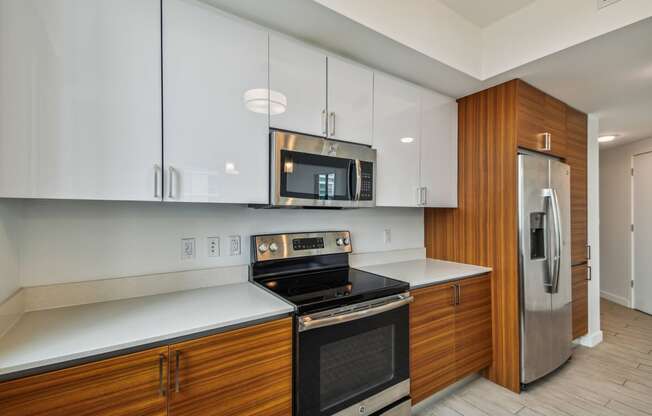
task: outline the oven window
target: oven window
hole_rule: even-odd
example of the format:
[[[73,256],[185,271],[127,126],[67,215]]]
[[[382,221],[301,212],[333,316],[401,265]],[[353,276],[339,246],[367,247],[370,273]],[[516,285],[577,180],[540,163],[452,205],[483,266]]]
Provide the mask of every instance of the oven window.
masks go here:
[[[393,325],[383,327],[321,346],[320,359],[320,407],[322,411],[346,401],[351,398],[370,390],[393,379],[395,372],[394,353],[394,343],[395,331]]]
[[[351,193],[351,168],[354,161],[347,159],[283,150],[281,150],[281,184],[280,195],[286,197],[325,200],[349,200]]]

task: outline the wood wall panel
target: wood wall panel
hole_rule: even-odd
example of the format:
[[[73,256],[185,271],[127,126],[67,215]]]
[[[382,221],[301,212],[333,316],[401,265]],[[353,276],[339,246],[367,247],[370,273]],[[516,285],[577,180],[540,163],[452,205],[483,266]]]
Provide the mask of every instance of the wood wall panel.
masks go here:
[[[520,390],[519,357],[520,343],[519,322],[517,240],[517,177],[516,94],[518,81],[514,80],[458,100],[459,209],[425,209],[425,240],[428,257],[487,266],[492,267],[492,304],[494,365],[488,370],[487,375],[491,380],[514,391]]]
[[[588,331],[588,266],[585,264],[572,267],[572,330],[574,339],[586,335]]]
[[[576,265],[587,261],[588,228],[587,217],[587,115],[569,107],[567,111],[567,162],[571,167],[571,252],[572,264]]]
[[[170,371],[169,416],[199,415],[206,416],[285,416],[292,414],[292,317],[188,341],[170,346]],[[176,391],[176,363],[177,351],[179,355],[179,368],[178,372],[179,392]]]
[[[165,416],[167,411],[167,398],[165,394],[167,374],[167,357],[168,347],[163,347],[60,370],[0,383],[0,415],[7,416]]]

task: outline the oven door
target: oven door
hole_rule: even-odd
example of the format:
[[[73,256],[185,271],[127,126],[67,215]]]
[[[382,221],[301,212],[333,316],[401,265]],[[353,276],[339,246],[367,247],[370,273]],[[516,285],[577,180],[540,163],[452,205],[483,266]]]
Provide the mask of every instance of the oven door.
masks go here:
[[[271,204],[275,206],[363,207],[374,207],[375,150],[365,146],[329,140],[317,137],[271,130]]]
[[[376,306],[368,302],[358,310],[325,317],[303,316],[298,318],[297,368],[296,387],[296,416],[315,416],[359,414],[371,414],[409,396],[409,303],[412,299],[408,294],[395,296],[392,300]]]

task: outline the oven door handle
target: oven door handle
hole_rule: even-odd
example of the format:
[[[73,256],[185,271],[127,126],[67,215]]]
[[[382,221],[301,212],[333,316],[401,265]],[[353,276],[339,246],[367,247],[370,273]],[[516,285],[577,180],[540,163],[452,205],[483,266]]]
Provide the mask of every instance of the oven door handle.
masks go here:
[[[372,316],[392,310],[401,307],[410,303],[414,300],[413,296],[406,296],[400,298],[400,299],[376,306],[369,307],[359,310],[355,310],[351,312],[314,319],[309,316],[300,317],[298,320],[298,328],[299,332],[335,325],[355,320]]]

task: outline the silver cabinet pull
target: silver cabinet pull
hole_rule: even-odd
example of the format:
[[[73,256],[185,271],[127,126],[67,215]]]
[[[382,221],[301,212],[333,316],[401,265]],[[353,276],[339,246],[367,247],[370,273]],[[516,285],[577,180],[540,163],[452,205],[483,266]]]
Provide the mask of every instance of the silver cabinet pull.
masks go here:
[[[458,283],[456,286],[457,288],[457,305],[460,305],[461,303],[461,287]]]
[[[321,115],[321,119],[322,133],[323,135],[327,135],[327,113],[326,109],[323,109]]]
[[[168,171],[168,198],[173,200],[174,196],[174,191],[173,193],[174,184],[173,184],[175,172],[174,168],[171,166],[169,166]]]
[[[591,245],[587,245],[587,260],[591,260]]]
[[[161,171],[160,165],[156,164],[154,166],[154,198],[160,198],[159,189],[160,191],[159,182],[159,175]]]
[[[328,126],[330,130],[330,135],[332,138],[335,134],[335,113],[333,112],[332,111],[329,115],[329,121]]]
[[[165,358],[164,354],[159,354],[159,393],[162,397],[166,395],[166,391],[164,385],[164,379],[163,375],[164,363]]]
[[[547,132],[543,133],[543,134],[545,142],[544,143],[544,148],[540,150],[546,151],[550,151],[551,149],[551,133]]]
[[[592,268],[591,266],[587,266],[587,279],[588,281],[592,281]]]
[[[454,306],[457,305],[457,284],[455,284],[451,286],[451,288],[453,291],[452,305]]]
[[[181,352],[177,350],[176,352],[175,350],[175,391],[177,394],[180,390],[179,374],[180,358]]]
[[[427,203],[427,187],[422,187],[422,205],[426,205]]]

